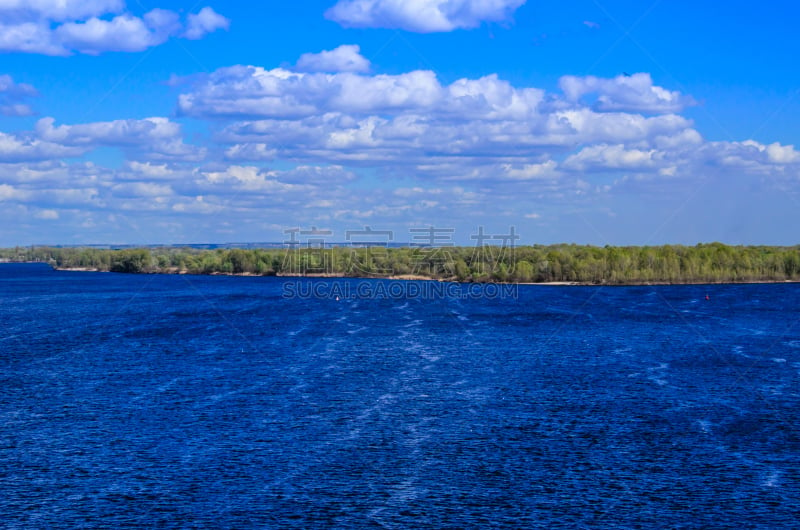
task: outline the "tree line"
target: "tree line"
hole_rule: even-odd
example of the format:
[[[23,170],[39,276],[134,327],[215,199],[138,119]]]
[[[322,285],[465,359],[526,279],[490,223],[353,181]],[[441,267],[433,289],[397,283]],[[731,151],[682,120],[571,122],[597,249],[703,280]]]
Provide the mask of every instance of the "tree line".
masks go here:
[[[357,277],[379,277],[410,276],[461,282],[572,282],[598,284],[695,283],[775,281],[800,280],[800,246],[785,247],[767,246],[730,246],[719,243],[688,245],[604,247],[570,244],[509,247],[408,247],[404,248],[350,247],[282,249],[227,249],[205,250],[166,247],[113,250],[89,248],[21,247],[0,250],[0,260],[18,262],[44,262],[58,268],[77,268],[126,273],[250,274],[257,275],[323,275]]]

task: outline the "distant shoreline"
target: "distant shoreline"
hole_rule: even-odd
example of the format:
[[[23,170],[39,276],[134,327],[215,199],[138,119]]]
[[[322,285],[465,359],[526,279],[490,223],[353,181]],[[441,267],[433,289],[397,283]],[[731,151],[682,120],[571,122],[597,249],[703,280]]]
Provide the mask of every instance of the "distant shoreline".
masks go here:
[[[296,273],[260,274],[246,272],[240,273],[213,272],[206,274],[198,274],[183,270],[165,270],[134,273],[140,275],[152,274],[157,275],[185,275],[208,276],[245,277],[267,277],[320,280],[325,279],[347,279],[409,281],[428,281],[444,283],[487,283],[532,286],[606,287],[633,287],[683,285],[748,285],[771,284],[791,284],[800,283],[798,280],[773,280],[701,282],[663,282],[659,281],[645,282],[614,283],[606,282],[575,282],[565,281],[543,282],[504,282],[500,281],[478,282],[465,282],[454,279],[439,279],[416,274],[412,274],[381,276],[350,276],[332,273],[314,273],[302,274]],[[107,273],[112,272],[95,268],[83,267],[59,267],[50,265],[54,271],[75,272],[92,272]],[[43,263],[41,262],[0,262],[1,263]]]
[[[733,247],[717,243],[692,246],[668,245],[653,247],[598,247],[569,244],[502,247],[387,248],[383,247],[268,249],[236,249],[188,250],[181,248],[102,250],[88,248],[22,247],[0,250],[0,261],[45,263],[60,270],[73,271],[106,271],[135,274],[186,274],[240,276],[277,276],[291,278],[350,278],[452,282],[467,284],[503,284],[557,286],[623,286],[800,283],[800,245],[791,247],[743,246]]]

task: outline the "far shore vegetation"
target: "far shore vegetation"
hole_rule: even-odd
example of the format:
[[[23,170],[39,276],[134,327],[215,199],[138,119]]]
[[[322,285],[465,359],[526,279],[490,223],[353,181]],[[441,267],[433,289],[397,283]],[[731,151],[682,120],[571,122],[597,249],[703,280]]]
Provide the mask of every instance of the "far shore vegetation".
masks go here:
[[[599,247],[570,244],[509,247],[409,247],[405,248],[351,247],[282,249],[226,249],[204,250],[181,247],[158,247],[115,250],[78,247],[49,247],[41,246],[0,249],[0,262],[44,262],[56,268],[105,271],[124,273],[223,274],[365,277],[390,278],[403,277],[465,282],[515,282],[526,283],[571,282],[585,284],[718,283],[800,281],[800,247],[752,246],[728,246],[718,242],[693,246],[668,245],[660,246]]]

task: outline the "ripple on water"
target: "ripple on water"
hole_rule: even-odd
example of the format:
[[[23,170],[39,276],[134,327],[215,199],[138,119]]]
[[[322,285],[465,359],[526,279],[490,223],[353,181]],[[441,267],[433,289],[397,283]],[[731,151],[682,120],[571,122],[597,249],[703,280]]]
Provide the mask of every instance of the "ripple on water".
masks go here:
[[[799,341],[784,337],[787,316],[800,307],[800,293],[791,286],[708,286],[713,305],[697,297],[697,287],[603,288],[520,288],[518,300],[418,301],[361,299],[334,304],[281,298],[281,279],[72,274],[61,284],[33,278],[26,283],[0,282],[0,296],[26,306],[0,305],[5,334],[0,339],[0,488],[0,512],[9,528],[151,527],[290,528],[596,528],[787,528],[795,526],[800,482]],[[746,300],[762,300],[751,312]]]

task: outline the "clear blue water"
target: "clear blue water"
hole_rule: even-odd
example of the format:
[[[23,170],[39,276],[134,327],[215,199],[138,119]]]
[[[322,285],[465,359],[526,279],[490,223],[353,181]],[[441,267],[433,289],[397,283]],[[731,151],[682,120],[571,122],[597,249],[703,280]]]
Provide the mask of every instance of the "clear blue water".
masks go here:
[[[284,299],[282,279],[126,275],[53,271],[40,265],[0,265],[0,518],[5,528],[527,528],[797,528],[800,502],[800,285],[680,286],[612,288],[520,286],[518,299]]]

